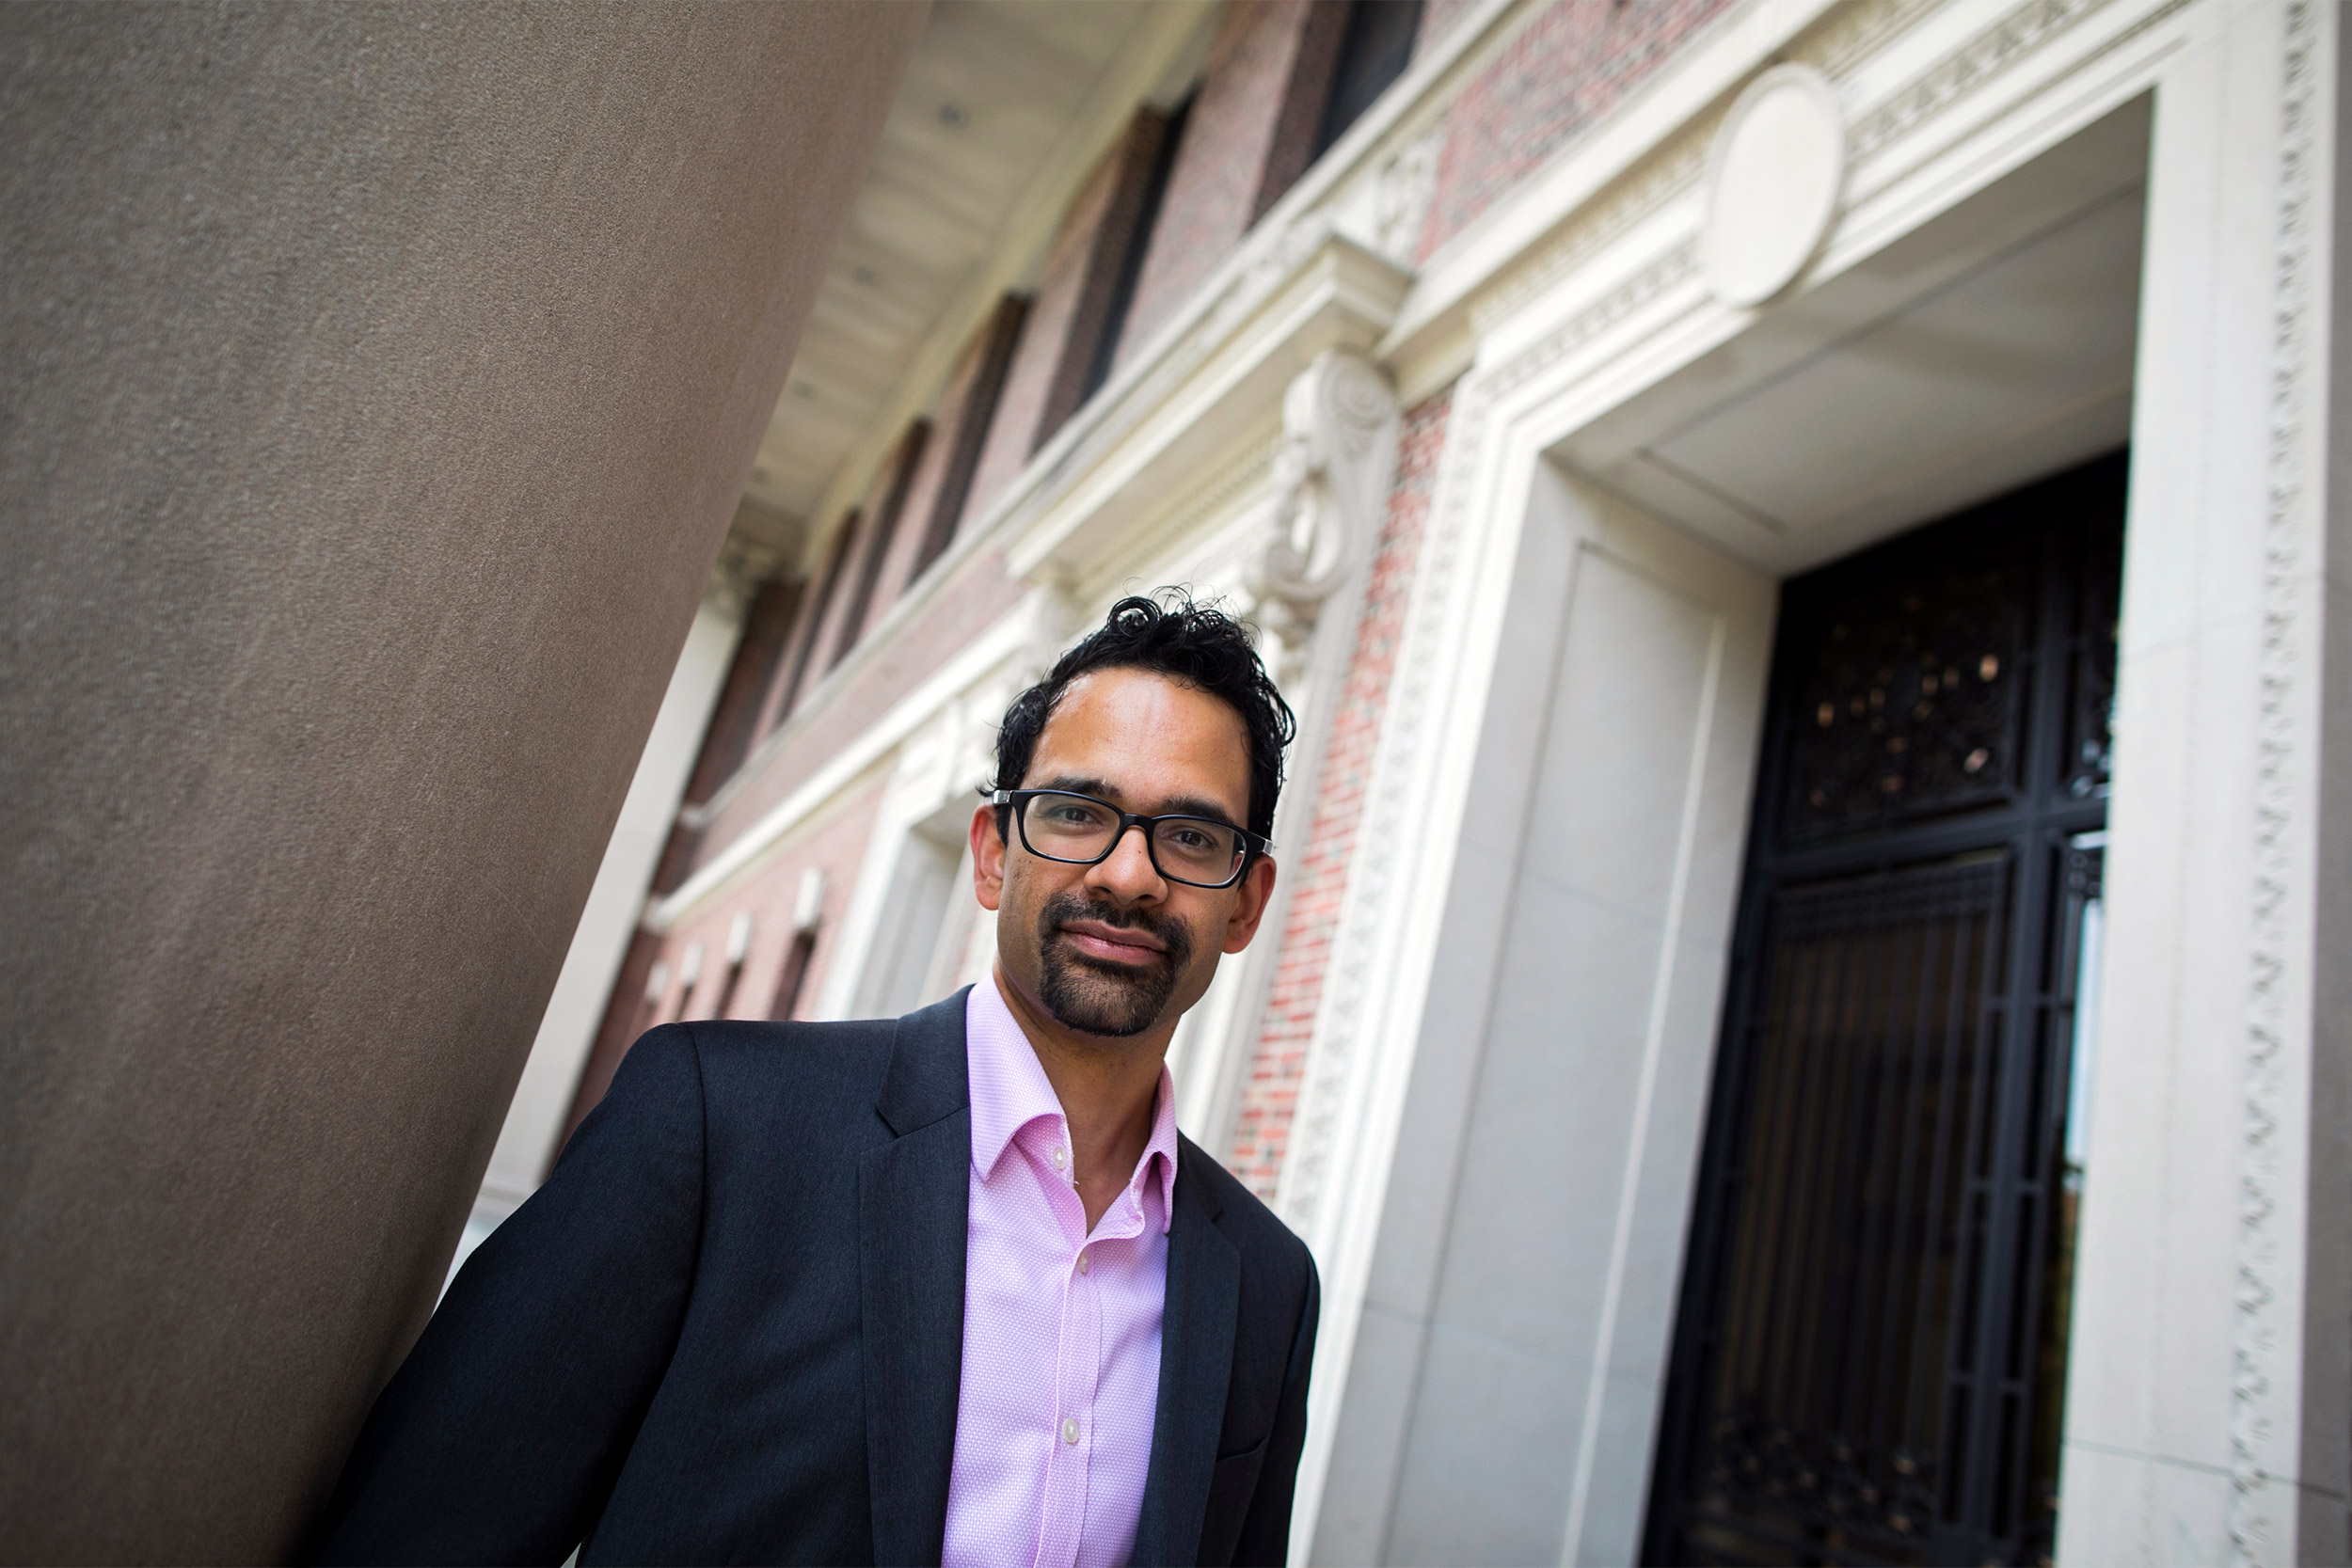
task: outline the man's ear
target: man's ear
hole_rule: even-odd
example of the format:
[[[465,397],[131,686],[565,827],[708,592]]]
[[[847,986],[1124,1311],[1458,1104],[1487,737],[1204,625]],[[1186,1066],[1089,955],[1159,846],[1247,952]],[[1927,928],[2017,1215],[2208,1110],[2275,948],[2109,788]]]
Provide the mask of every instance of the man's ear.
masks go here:
[[[969,835],[976,897],[982,908],[993,912],[998,910],[1002,888],[1006,845],[998,830],[997,806],[983,803],[976,808],[969,828]]]
[[[1253,861],[1238,887],[1238,895],[1226,930],[1222,951],[1230,955],[1242,951],[1251,941],[1268,907],[1277,874],[1276,863],[1271,857],[1262,855]]]

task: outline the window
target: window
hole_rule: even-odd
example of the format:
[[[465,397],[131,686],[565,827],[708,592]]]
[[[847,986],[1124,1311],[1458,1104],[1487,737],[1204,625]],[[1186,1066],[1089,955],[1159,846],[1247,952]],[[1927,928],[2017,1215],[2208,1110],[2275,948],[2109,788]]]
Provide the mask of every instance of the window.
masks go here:
[[[748,953],[753,927],[753,919],[749,911],[739,911],[734,917],[729,927],[724,952],[726,967],[719,998],[711,1013],[712,1018],[723,1020],[732,1016],[731,1011]]]
[[[1104,321],[1080,400],[1080,407],[1107,381],[1116,360],[1148,251],[1163,206],[1175,160],[1195,98],[1189,96],[1169,114],[1140,196],[1138,210],[1111,293]]]
[[[828,667],[837,665],[858,642],[872,608],[882,570],[887,556],[930,432],[929,420],[917,420],[911,425],[899,443],[886,497],[876,517],[861,563],[856,589]]]
[[[771,1021],[785,1022],[792,1019],[806,977],[817,939],[814,929],[796,933],[784,963],[770,1011]]]
[[[1422,0],[1353,0],[1315,149],[1317,158],[1338,140],[1404,71],[1410,60],[1422,17]]]
[[[1027,312],[1028,300],[1023,295],[1008,294],[1001,298],[984,332],[979,362],[954,427],[951,449],[923,542],[909,575],[910,581],[920,577],[948,547],[960,523]]]
[[[820,584],[814,597],[805,599],[801,635],[788,677],[769,727],[779,726],[794,708],[834,599],[860,518],[854,510],[840,523]]]
[[[946,994],[969,933],[975,902],[969,892],[968,849],[964,840],[972,807],[960,797],[905,831],[882,907],[888,912],[877,927],[851,1000],[851,1017],[895,1017]]]
[[[785,958],[768,1014],[771,1021],[787,1022],[794,1016],[811,964],[823,915],[827,879],[822,867],[809,866],[803,871],[797,890],[792,917],[793,939]]]

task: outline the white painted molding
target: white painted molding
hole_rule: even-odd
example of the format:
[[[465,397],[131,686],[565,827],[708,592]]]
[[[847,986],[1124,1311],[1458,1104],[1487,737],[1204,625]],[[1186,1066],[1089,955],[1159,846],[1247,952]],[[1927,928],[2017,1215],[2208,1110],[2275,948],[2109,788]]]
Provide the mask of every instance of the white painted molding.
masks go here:
[[[1708,273],[1716,295],[1726,304],[1741,308],[1759,306],[1784,291],[1812,259],[1836,217],[1845,169],[1844,126],[1836,90],[1820,70],[1791,63],[1764,71],[1741,92],[1714,135],[1708,161],[1704,252]]]
[[[2318,794],[2313,681],[2311,575],[2326,555],[2321,502],[2328,497],[2328,454],[2312,439],[2327,374],[2331,295],[2317,287],[2333,259],[2327,234],[2337,223],[2321,180],[2332,170],[2336,123],[2334,51],[2341,12],[2315,0],[2292,0],[2284,8],[2280,67],[2275,246],[2261,604],[2251,918],[2242,1085],[2235,1307],[2232,1323],[2229,1532],[2233,1560],[2254,1565],[2314,1560],[2299,1530],[2300,1482],[2315,1480],[2343,1488],[2344,1476],[2307,1477],[2304,1460],[2304,1274],[2312,1214],[2308,1136],[2299,1125],[2317,1110],[2311,1098],[2312,911],[2317,836],[2310,810]]]
[[[1281,639],[1287,657],[1297,658],[1328,596],[1358,575],[1378,533],[1393,464],[1399,409],[1387,374],[1358,353],[1329,348],[1295,378],[1284,396],[1284,435],[1273,461],[1276,499],[1263,547],[1251,567],[1249,584],[1261,626]]]
[[[1244,436],[1267,412],[1280,405],[1292,382],[1330,348],[1360,350],[1378,339],[1405,294],[1410,275],[1351,239],[1325,229],[1314,232],[1286,265],[1277,285],[1203,362],[1145,409],[1131,410],[1129,422],[1100,430],[1100,438],[1065,452],[1039,487],[1026,525],[1008,542],[1008,563],[1019,574],[1083,576],[1124,523]]]

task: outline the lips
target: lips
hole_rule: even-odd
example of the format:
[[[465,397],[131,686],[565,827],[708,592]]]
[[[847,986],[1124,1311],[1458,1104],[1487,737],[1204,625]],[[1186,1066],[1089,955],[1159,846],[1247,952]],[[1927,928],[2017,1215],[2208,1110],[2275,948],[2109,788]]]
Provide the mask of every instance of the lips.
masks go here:
[[[1082,920],[1064,924],[1059,930],[1076,951],[1091,958],[1113,963],[1139,965],[1156,961],[1166,954],[1166,944],[1147,932],[1092,920]]]

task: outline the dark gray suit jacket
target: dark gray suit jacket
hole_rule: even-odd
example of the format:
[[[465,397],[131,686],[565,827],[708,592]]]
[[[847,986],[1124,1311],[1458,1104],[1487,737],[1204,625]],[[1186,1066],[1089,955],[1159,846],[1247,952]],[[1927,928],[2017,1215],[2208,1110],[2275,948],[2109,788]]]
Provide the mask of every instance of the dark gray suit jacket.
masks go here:
[[[475,1251],[364,1425],[322,1526],[322,1561],[556,1563],[583,1541],[582,1562],[939,1562],[960,1390],[970,1138],[962,994],[898,1020],[823,1024],[693,1023],[657,1028],[633,1046],[604,1101],[574,1135],[548,1183]],[[1318,1309],[1317,1275],[1302,1243],[1188,1139],[1181,1143],[1170,1234],[1160,1381],[1135,1563],[1279,1562],[1284,1557]]]

